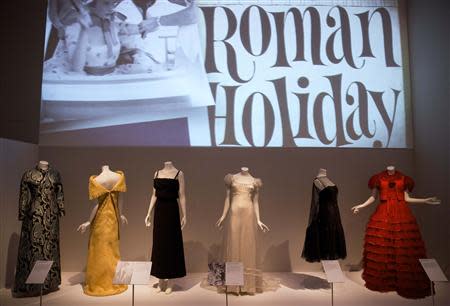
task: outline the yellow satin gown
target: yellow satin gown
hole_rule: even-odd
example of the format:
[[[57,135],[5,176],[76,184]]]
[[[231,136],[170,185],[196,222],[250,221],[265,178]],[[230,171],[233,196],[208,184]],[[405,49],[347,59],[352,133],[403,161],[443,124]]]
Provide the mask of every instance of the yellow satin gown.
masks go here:
[[[116,172],[122,176],[110,191],[95,181],[96,176],[91,176],[89,180],[89,200],[98,199],[98,209],[95,217],[91,224],[88,248],[88,253],[85,282],[83,289],[85,294],[93,296],[104,296],[118,294],[127,290],[127,285],[113,285],[113,280],[117,263],[120,259],[119,242],[120,235],[119,234],[119,213],[118,200],[120,192],[126,192],[125,175],[120,171]]]

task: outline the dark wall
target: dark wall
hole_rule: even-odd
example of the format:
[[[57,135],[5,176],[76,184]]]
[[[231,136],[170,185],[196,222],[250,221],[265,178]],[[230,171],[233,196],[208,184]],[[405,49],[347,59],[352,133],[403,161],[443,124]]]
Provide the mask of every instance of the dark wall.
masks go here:
[[[422,233],[426,237],[428,245],[437,245],[442,242],[442,237],[450,237],[450,227],[447,219],[450,214],[449,195],[450,165],[449,161],[450,155],[449,145],[450,141],[449,117],[450,111],[450,81],[449,77],[450,69],[450,24],[449,20],[450,12],[450,3],[446,1],[428,1],[414,0],[409,2],[408,17],[412,98],[414,130],[414,157],[417,188],[414,193],[421,196],[438,195],[442,198],[442,204],[438,207],[427,207],[415,208],[421,212],[416,216],[420,220],[436,220],[431,226],[422,228]],[[443,259],[450,257],[450,244],[445,243],[446,247],[433,254],[439,260],[449,262]]]
[[[0,138],[7,138],[37,144],[39,137],[39,126],[41,91],[41,81],[45,20],[45,9],[46,5],[44,0],[13,0],[1,1],[1,13],[2,31],[1,36],[2,41],[0,50],[2,62],[0,101],[1,105],[0,118]]]

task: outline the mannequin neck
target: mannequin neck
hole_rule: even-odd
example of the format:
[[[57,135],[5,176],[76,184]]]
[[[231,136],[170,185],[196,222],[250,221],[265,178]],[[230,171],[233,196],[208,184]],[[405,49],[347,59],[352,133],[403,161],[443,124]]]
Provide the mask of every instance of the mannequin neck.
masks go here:
[[[45,171],[46,169],[47,171],[49,167],[49,163],[46,161],[42,160],[38,162],[38,168]]]
[[[101,169],[102,169],[102,172],[111,172],[111,171],[108,165],[103,165]]]
[[[164,163],[164,168],[162,169],[167,170],[171,170],[175,168],[172,162],[171,161],[167,161],[165,162]]]
[[[388,175],[394,175],[396,171],[395,167],[393,166],[389,166],[386,168]]]
[[[240,174],[244,176],[250,176],[249,170],[248,167],[241,167],[241,169]]]
[[[323,177],[327,177],[327,170],[322,168],[320,168],[316,177],[318,178]]]

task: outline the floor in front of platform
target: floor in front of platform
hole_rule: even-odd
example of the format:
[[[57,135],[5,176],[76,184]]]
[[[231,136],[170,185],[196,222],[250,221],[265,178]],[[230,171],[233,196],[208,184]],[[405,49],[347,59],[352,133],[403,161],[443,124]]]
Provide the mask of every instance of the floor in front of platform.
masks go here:
[[[331,288],[327,282],[324,273],[265,273],[267,277],[280,279],[281,285],[276,292],[267,292],[253,296],[237,296],[229,295],[229,306],[246,306],[252,305],[263,306],[267,305],[280,306],[296,306],[301,305],[326,306],[331,305]],[[225,305],[225,295],[199,286],[207,274],[190,274],[182,279],[174,280],[174,292],[169,295],[159,293],[151,286],[135,286],[135,306],[145,305],[172,306]],[[334,284],[334,306],[407,306],[432,305],[431,297],[418,300],[409,300],[401,297],[394,293],[379,293],[370,291],[365,288],[360,272],[346,272],[346,282]],[[92,297],[83,294],[81,283],[84,276],[80,273],[68,273],[63,273],[63,280],[59,290],[43,297],[43,306],[89,306],[106,305],[119,306],[132,305],[132,291],[130,286],[127,291],[119,295],[106,297]],[[12,298],[10,290],[6,289],[0,289],[0,306],[29,305],[39,305],[39,298],[22,298],[18,299]],[[439,283],[435,285],[436,291],[435,306],[450,306],[450,283]]]

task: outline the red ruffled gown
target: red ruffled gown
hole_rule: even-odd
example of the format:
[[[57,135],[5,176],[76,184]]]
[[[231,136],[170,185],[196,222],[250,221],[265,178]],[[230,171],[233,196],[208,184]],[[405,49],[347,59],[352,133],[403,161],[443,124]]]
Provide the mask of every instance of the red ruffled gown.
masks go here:
[[[393,175],[389,175],[387,170],[371,177],[368,184],[371,189],[377,188],[379,192],[380,203],[371,217],[366,229],[363,259],[364,265],[363,278],[368,289],[381,292],[395,291],[401,296],[408,298],[423,298],[430,295],[430,283],[418,259],[426,257],[426,252],[416,219],[405,201],[404,194],[405,190],[412,191],[415,182],[409,177],[397,171]]]

